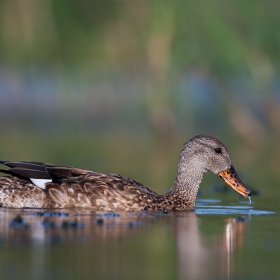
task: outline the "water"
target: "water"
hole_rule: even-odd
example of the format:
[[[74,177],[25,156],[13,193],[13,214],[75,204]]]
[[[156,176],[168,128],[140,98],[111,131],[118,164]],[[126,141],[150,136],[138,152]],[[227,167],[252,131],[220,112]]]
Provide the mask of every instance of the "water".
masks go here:
[[[1,279],[269,279],[278,279],[279,274],[280,238],[279,207],[275,204],[264,201],[260,198],[254,199],[252,205],[245,204],[243,200],[239,202],[228,202],[225,194],[225,199],[217,200],[198,200],[196,210],[191,212],[175,213],[123,213],[94,212],[84,209],[64,209],[60,210],[28,209],[0,209],[0,267]]]

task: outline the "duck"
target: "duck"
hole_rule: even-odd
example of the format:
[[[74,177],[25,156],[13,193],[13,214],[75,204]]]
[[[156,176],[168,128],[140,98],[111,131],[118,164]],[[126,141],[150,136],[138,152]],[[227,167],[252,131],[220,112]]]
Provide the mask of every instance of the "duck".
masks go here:
[[[137,181],[121,175],[109,173],[107,174],[73,167],[61,166],[38,162],[26,161],[0,161],[7,169],[0,170],[5,175],[0,178],[0,206],[16,208],[51,208],[86,207],[98,211],[182,211],[193,210],[195,206],[198,190],[204,174],[210,172],[216,174],[238,193],[245,198],[250,198],[251,190],[241,181],[233,167],[229,151],[226,145],[214,136],[202,134],[194,137],[185,143],[184,147],[180,153],[177,174],[173,186],[164,194],[158,194]]]

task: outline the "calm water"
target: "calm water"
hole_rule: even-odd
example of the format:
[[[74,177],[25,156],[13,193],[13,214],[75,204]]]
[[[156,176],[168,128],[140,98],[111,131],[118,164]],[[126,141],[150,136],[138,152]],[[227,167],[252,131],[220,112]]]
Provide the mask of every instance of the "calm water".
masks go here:
[[[196,212],[174,213],[117,213],[95,212],[83,209],[66,209],[53,211],[38,209],[19,210],[11,209],[0,209],[0,267],[1,279],[279,279],[280,269],[279,265],[280,249],[280,225],[279,221],[280,207],[276,203],[263,201],[261,197],[254,198],[251,206],[246,200],[227,201],[230,195],[220,196],[221,200],[198,200]]]

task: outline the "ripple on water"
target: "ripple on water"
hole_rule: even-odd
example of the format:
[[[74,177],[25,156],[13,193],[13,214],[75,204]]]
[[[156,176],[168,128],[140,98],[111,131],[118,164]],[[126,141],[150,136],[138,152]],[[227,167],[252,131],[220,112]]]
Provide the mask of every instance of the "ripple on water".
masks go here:
[[[269,215],[274,214],[277,212],[261,210],[253,209],[253,207],[247,206],[210,206],[212,207],[206,206],[200,206],[196,208],[195,209],[195,213],[201,215],[213,214],[220,215],[234,214],[241,215]]]
[[[197,201],[195,210],[196,214],[203,215],[211,214],[214,215],[225,215],[229,214],[246,215],[269,215],[274,214],[277,212],[262,210],[254,209],[254,206],[248,204],[248,202],[240,201],[240,204],[243,204],[243,205],[212,205],[217,203],[221,204],[222,200],[216,199],[198,199]],[[243,203],[247,203],[247,205],[244,205],[245,204]]]

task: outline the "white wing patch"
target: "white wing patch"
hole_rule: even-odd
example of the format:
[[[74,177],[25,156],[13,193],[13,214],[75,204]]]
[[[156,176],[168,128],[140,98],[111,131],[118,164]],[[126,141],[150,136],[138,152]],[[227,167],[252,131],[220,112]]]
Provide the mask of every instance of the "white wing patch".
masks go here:
[[[34,184],[42,189],[45,189],[45,183],[52,182],[52,180],[50,179],[36,179],[30,178],[30,179],[33,183]]]

